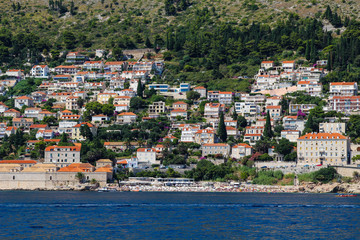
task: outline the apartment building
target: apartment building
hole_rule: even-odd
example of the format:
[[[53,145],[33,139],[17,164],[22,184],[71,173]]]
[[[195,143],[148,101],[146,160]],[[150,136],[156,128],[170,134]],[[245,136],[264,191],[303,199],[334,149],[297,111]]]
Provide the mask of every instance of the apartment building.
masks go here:
[[[275,65],[274,61],[262,61],[261,64],[261,68],[266,70],[270,68],[274,68],[275,66]]]
[[[31,72],[31,76],[36,77],[48,77],[49,75],[49,67],[46,65],[36,65],[32,67]]]
[[[284,116],[282,120],[283,122],[283,126],[285,130],[297,130],[302,132],[304,130],[306,121],[302,119],[297,117],[298,116]]]
[[[331,84],[330,82],[329,92],[331,96],[356,96],[358,92],[358,86],[356,82],[332,82]]]
[[[207,90],[206,88],[202,86],[197,86],[199,87],[196,87],[192,90],[199,93],[200,94],[200,98],[206,98],[207,96]]]
[[[297,150],[298,164],[304,165],[307,164],[313,164],[317,165],[319,164],[326,165],[344,165],[349,164],[350,158],[349,156],[350,152],[350,143],[348,138],[339,133],[308,133],[298,139],[297,144]]]
[[[225,157],[229,156],[230,152],[230,146],[229,144],[221,143],[210,143],[206,144],[203,144],[201,148],[202,150],[202,156],[213,155],[221,154],[222,155]]]
[[[330,97],[329,102],[330,108],[335,111],[340,112],[345,112],[359,111],[360,109],[360,96],[335,96],[331,98]]]
[[[319,126],[319,132],[324,133],[337,133],[344,134],[346,131],[346,124],[344,123],[337,122],[333,122],[331,123],[320,123]]]
[[[245,143],[240,143],[232,147],[231,153],[231,157],[237,159],[241,159],[245,157],[253,154],[253,148],[249,145]]]
[[[281,106],[266,106],[266,111],[269,112],[270,117],[276,120],[280,118],[282,114],[282,110]]]
[[[45,159],[44,163],[50,163],[54,164],[58,167],[64,167],[69,165],[73,163],[80,163],[80,156],[81,144],[77,143],[76,142],[75,146],[50,146],[45,149]]]
[[[146,165],[157,164],[161,162],[159,161],[157,161],[156,158],[156,149],[154,148],[140,148],[138,149],[136,154],[138,161],[139,164],[148,164]]]
[[[260,114],[260,105],[259,107],[256,103],[250,102],[235,102],[235,110],[237,114],[240,114],[246,117],[251,116],[256,116],[259,112]]]
[[[210,128],[205,128],[207,129],[201,129],[197,131],[194,135],[194,137],[195,143],[199,144],[203,144],[214,143],[215,141],[215,133],[214,129]]]
[[[159,113],[164,113],[165,111],[165,102],[159,101],[157,102],[153,102],[153,104],[149,105],[149,107],[148,111],[150,115],[152,114],[159,115],[161,114]]]
[[[297,84],[297,91],[305,91],[308,95],[313,96],[318,96],[318,97],[322,96],[322,84],[318,82],[308,81],[299,81]]]
[[[224,111],[225,107],[223,104],[217,103],[206,103],[204,109],[204,117],[207,118],[219,118],[221,110],[222,111]]]
[[[32,107],[34,106],[34,103],[32,98],[26,96],[22,96],[15,99],[15,107],[19,109],[21,109],[23,106]]]
[[[287,139],[291,142],[297,142],[297,140],[300,136],[300,133],[302,133],[298,130],[282,130],[281,133],[281,138],[283,138]]]

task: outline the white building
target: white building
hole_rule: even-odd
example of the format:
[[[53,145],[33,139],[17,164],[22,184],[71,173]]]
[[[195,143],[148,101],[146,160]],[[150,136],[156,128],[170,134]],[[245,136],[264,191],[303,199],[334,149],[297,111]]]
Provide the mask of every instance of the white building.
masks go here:
[[[161,162],[156,160],[156,149],[152,148],[141,148],[137,149],[137,154],[136,154],[138,161],[139,164],[147,164],[149,165],[154,164],[158,164]]]
[[[338,133],[345,134],[346,130],[346,125],[345,123],[335,122],[333,123],[320,123],[319,126],[319,132],[324,133]]]
[[[73,163],[80,163],[80,158],[81,144],[77,144],[74,146],[50,146],[45,149],[45,159],[44,163],[52,163],[56,165],[58,167],[64,167],[69,165]]]
[[[330,82],[330,87],[329,92],[331,96],[353,96],[357,95],[358,91],[358,86],[356,82],[332,82],[331,84]]]
[[[260,114],[260,105],[259,107],[256,103],[248,102],[235,102],[235,110],[237,114],[240,114],[246,117],[249,116],[256,116],[259,112]]]
[[[49,67],[46,65],[35,65],[31,70],[31,75],[34,77],[48,77],[49,75]]]

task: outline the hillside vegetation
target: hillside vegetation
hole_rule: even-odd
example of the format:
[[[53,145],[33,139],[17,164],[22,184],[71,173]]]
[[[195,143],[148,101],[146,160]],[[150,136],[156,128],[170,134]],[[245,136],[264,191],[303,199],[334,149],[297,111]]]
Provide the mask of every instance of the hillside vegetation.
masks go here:
[[[33,0],[12,2],[1,0],[0,5],[0,61],[3,70],[12,67],[22,67],[27,61],[30,65],[43,62],[52,67],[63,63],[64,56],[61,52],[76,50],[86,50],[91,57],[95,49],[101,48],[117,53],[108,56],[113,60],[122,58],[121,50],[150,47],[161,53],[167,62],[167,71],[162,79],[155,79],[159,82],[172,82],[179,80],[208,85],[210,89],[216,88],[220,90],[231,89],[248,92],[250,81],[246,80],[239,80],[239,76],[253,76],[261,60],[268,59],[279,61],[286,59],[300,59],[302,64],[309,65],[319,59],[329,59],[328,69],[336,69],[339,73],[330,75],[327,81],[358,79],[357,67],[360,62],[360,49],[359,44],[360,28],[357,20],[360,6],[353,1],[303,0],[294,1],[290,0],[278,1],[267,0],[209,1],[188,0],[128,1],[111,0],[71,1],[54,0],[40,1]]]

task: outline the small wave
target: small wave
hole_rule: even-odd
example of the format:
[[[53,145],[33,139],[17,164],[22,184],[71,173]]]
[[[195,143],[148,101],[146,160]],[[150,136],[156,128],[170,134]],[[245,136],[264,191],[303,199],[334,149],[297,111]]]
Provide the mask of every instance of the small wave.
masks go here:
[[[360,205],[343,205],[311,204],[249,204],[239,204],[235,203],[221,204],[208,204],[204,203],[194,204],[181,203],[177,204],[157,203],[131,203],[133,204],[111,203],[106,204],[100,203],[79,203],[81,204],[63,203],[50,204],[42,203],[32,203],[28,204],[24,203],[14,204],[8,203],[10,204],[0,204],[0,208],[42,208],[46,207],[53,208],[93,208],[106,207],[115,208],[136,207],[134,208],[141,207],[190,207],[195,208],[199,207],[216,208],[360,208]]]

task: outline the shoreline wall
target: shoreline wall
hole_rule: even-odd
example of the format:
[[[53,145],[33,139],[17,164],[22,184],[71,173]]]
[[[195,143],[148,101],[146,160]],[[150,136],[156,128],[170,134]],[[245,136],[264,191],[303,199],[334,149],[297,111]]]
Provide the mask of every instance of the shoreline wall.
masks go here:
[[[32,172],[11,172],[7,173],[0,173],[0,190],[7,190],[22,189],[26,190],[45,189],[54,189],[64,187],[71,187],[79,185],[79,181],[76,177],[77,173],[73,172]],[[106,186],[107,180],[107,173],[103,172],[90,172],[88,173],[84,172],[84,180],[87,181],[94,179],[98,182],[100,186]]]

